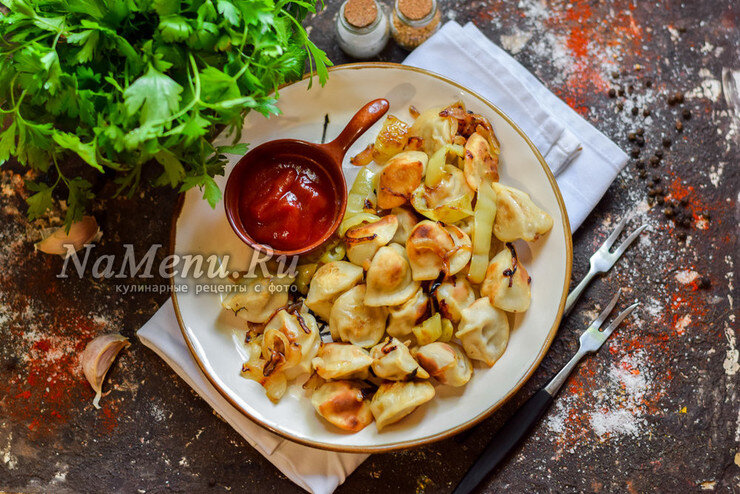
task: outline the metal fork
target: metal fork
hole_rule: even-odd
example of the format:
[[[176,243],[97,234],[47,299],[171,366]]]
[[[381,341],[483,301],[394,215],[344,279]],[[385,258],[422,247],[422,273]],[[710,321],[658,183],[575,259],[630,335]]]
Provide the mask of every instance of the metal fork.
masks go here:
[[[625,251],[648,225],[643,224],[632,233],[627,238],[614,252],[610,252],[610,249],[624,228],[629,218],[625,216],[618,224],[614,230],[594,254],[590,257],[590,268],[588,272],[578,285],[574,288],[568,296],[566,302],[563,317],[567,316],[584,290],[596,275],[605,273],[612,267]]]
[[[585,355],[597,351],[625,318],[629,315],[638,307],[639,303],[632,304],[620,313],[604,330],[599,330],[617,303],[622,290],[619,290],[606,307],[584,332],[580,338],[580,345],[576,354],[571,359],[546,386],[537,392],[515,412],[491,440],[484,451],[469,470],[454,490],[453,494],[467,494],[473,491],[484,478],[516,447],[519,442],[539,420],[549,407],[558,391],[576,366]]]

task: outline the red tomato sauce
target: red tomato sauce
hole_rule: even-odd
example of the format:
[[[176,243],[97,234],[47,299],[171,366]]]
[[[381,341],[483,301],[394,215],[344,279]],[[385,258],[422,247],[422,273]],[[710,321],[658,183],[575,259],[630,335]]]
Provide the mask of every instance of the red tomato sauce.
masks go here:
[[[273,158],[269,157],[257,162],[246,171],[240,199],[239,210],[240,219],[245,229],[254,240],[278,250],[289,251],[308,246],[321,238],[331,226],[337,216],[337,198],[330,178],[320,166],[301,156],[281,155]]]

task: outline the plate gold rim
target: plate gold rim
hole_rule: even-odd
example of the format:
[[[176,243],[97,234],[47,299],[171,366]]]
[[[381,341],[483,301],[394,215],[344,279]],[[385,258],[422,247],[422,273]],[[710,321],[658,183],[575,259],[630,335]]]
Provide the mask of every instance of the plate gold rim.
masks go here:
[[[339,446],[297,437],[268,425],[239,406],[227,391],[223,389],[207,371],[197,355],[185,329],[185,325],[180,311],[176,292],[174,288],[174,277],[170,278],[171,296],[176,317],[181,332],[191,354],[201,370],[210,383],[230,404],[248,418],[265,429],[293,442],[320,449],[348,453],[380,453],[412,448],[446,439],[474,426],[489,417],[519,391],[537,369],[552,343],[562,318],[571,276],[573,255],[572,238],[568,215],[558,186],[552,173],[541,154],[526,134],[502,111],[495,105],[477,93],[446,77],[424,69],[388,62],[360,62],[329,67],[329,72],[370,68],[391,68],[411,71],[424,74],[444,82],[467,92],[480,100],[510,124],[531,148],[543,169],[556,196],[562,218],[566,244],[566,275],[556,318],[535,360],[512,389],[503,398],[469,421],[439,433],[408,441],[401,441],[380,446]],[[178,222],[183,208],[185,193],[179,197],[173,216],[170,234],[170,254],[174,253]],[[301,82],[312,76],[308,73],[299,81],[284,85],[280,88]]]

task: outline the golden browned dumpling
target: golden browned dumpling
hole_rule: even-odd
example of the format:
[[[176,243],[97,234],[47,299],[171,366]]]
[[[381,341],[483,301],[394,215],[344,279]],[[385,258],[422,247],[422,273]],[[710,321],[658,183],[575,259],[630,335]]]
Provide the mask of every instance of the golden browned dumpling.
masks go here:
[[[491,368],[504,352],[509,341],[509,325],[505,312],[492,306],[488,298],[483,297],[477,300],[467,308],[463,310],[461,319],[456,336],[462,343],[465,353],[472,359],[482,361]]]
[[[420,365],[433,377],[441,383],[456,387],[463,386],[471,379],[473,370],[471,362],[460,347],[453,343],[438,342],[434,342],[423,346],[416,351],[416,357]]]
[[[318,352],[317,356],[313,358],[312,364],[318,375],[327,380],[346,379],[367,379],[369,376],[369,369],[373,360],[367,350],[355,345],[343,343],[327,343],[322,345]]]
[[[422,139],[423,151],[430,155],[446,144],[452,143],[454,137],[457,132],[457,120],[449,116],[440,116],[440,112],[443,108],[432,108],[421,113],[417,118],[409,130],[408,135],[410,138],[417,137]]]
[[[493,187],[496,194],[497,211],[493,230],[496,237],[503,242],[512,242],[520,238],[526,241],[533,241],[549,231],[553,225],[553,219],[549,214],[534,204],[529,195],[522,191],[499,183],[493,183]]]
[[[361,430],[372,422],[373,418],[368,401],[365,398],[365,392],[359,384],[349,381],[341,380],[325,383],[314,392],[311,398],[311,402],[315,409],[322,417],[335,426],[347,431],[356,432]]]
[[[366,283],[365,305],[373,307],[384,306],[394,306],[402,304],[412,297],[419,287],[419,282],[414,281],[404,248],[397,244],[391,244],[380,248],[373,258],[367,272]]]
[[[504,249],[491,259],[481,286],[481,294],[489,298],[493,306],[508,312],[524,312],[529,308],[531,297],[530,286],[531,280],[526,270],[517,257],[515,248],[511,243],[507,243]]]
[[[405,245],[412,229],[420,221],[416,214],[408,209],[400,207],[391,209],[391,214],[394,214],[398,219],[398,228],[392,240],[392,242],[398,243],[402,245]]]
[[[291,277],[242,277],[237,284],[239,289],[231,293],[222,300],[222,307],[234,311],[238,316],[250,322],[257,323],[265,323],[275,311],[288,304],[288,288],[295,279]]]
[[[431,400],[435,394],[434,386],[427,381],[398,381],[396,382],[386,382],[381,385],[373,397],[370,405],[372,413],[375,418],[377,427],[379,431],[391,424],[397,422],[412,412],[419,406]]]
[[[373,160],[381,166],[392,157],[401,152],[402,152],[408,141],[408,125],[393,115],[389,115],[384,122],[376,138],[373,148]]]
[[[317,322],[303,304],[300,310],[289,311],[285,309],[278,311],[265,326],[262,348],[262,355],[265,360],[277,359],[282,360],[283,364],[281,369],[289,380],[294,378],[301,374],[309,372],[311,368],[311,361],[317,353],[320,345],[320,337]],[[280,332],[286,338],[276,337],[275,331]],[[284,358],[278,355],[282,352]]]
[[[471,240],[463,231],[454,226],[444,227],[441,223],[425,220],[418,223],[412,231],[406,246],[407,253],[412,270],[414,280],[435,280],[442,271],[447,275],[453,275],[461,271],[466,265],[470,259],[472,250]]]
[[[356,285],[363,278],[363,272],[362,268],[346,261],[333,261],[318,268],[311,281],[305,303],[311,310],[325,320],[328,321],[332,305],[335,299],[341,294]],[[287,303],[287,290],[286,293],[286,300],[284,304]]]
[[[412,329],[424,319],[429,307],[429,299],[422,289],[419,289],[410,299],[400,306],[389,308],[390,316],[387,331],[389,335],[399,338],[406,337],[412,333]]]
[[[442,177],[438,184],[432,187],[428,187],[423,184],[414,191],[411,198],[411,204],[419,213],[434,221],[442,221],[448,224],[457,222],[473,214],[472,203],[474,192],[467,184],[462,170],[452,165],[444,165]]]
[[[464,174],[467,183],[472,189],[477,191],[480,183],[483,177],[487,177],[490,181],[498,181],[498,156],[492,154],[489,142],[482,136],[475,131],[468,139],[465,145]]]
[[[449,268],[445,273],[449,275],[453,275],[463,270],[470,260],[472,255],[472,242],[469,236],[461,229],[454,225],[449,225],[444,227],[449,232],[454,244],[454,250],[449,257]]]
[[[338,297],[332,308],[329,323],[332,337],[334,341],[340,340],[367,348],[371,347],[379,342],[385,332],[387,315],[387,309],[383,307],[369,307],[364,304],[364,300],[367,287],[363,284],[356,286]]]
[[[460,321],[461,315],[461,311],[470,305],[475,301],[475,294],[469,282],[462,278],[453,278],[445,281],[438,286],[434,292],[434,295],[438,302],[439,310],[443,317],[456,324]]]
[[[412,356],[408,348],[404,343],[397,339],[389,336],[382,342],[372,348],[370,354],[373,359],[371,366],[374,374],[378,377],[384,379],[397,381],[418,378],[427,379],[429,375],[417,362]]]
[[[389,209],[400,206],[408,202],[412,192],[420,185],[429,158],[425,153],[418,151],[406,151],[391,157],[380,173],[378,185],[378,207],[382,209]]]
[[[398,227],[398,220],[395,215],[388,215],[372,223],[363,224],[359,226],[349,229],[345,234],[345,241],[347,245],[347,256],[350,261],[364,269],[368,268],[373,257],[380,248],[390,242],[394,236]]]

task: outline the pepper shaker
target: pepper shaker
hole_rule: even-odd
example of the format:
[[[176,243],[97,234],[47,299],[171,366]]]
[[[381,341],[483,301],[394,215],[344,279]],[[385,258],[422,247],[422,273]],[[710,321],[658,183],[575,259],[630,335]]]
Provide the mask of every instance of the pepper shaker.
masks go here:
[[[438,8],[436,0],[396,0],[392,16],[391,33],[398,44],[408,50],[412,50],[425,41],[441,27],[441,13]]]
[[[338,44],[343,51],[352,57],[361,59],[374,57],[383,50],[389,38],[389,24],[387,15],[379,3],[375,0],[346,0],[341,6],[336,21],[336,36]]]

